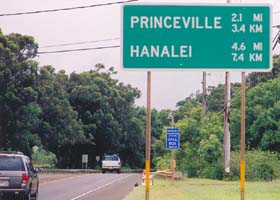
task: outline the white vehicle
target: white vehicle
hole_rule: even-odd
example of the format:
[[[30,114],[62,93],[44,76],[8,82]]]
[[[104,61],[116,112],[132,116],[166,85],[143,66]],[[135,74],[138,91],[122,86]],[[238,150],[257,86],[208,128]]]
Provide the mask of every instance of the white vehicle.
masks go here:
[[[105,173],[107,171],[117,171],[117,173],[120,173],[121,167],[121,162],[119,156],[115,155],[105,155],[104,160],[102,162],[102,173]]]

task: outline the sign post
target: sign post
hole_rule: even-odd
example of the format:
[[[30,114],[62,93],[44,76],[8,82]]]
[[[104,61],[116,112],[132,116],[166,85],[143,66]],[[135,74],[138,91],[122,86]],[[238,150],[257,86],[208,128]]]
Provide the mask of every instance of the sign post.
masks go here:
[[[122,6],[122,40],[121,44],[122,50],[122,64],[125,69],[180,69],[203,70],[250,71],[267,71],[271,69],[272,65],[271,42],[271,9],[269,5],[247,4],[223,4],[217,5],[213,4],[203,5],[187,5],[151,4],[147,5],[139,4],[127,4]]]
[[[245,72],[242,72],[242,76],[241,91],[241,128],[240,147],[240,186],[241,196],[241,200],[244,200],[245,198],[245,104],[246,86],[246,81]]]
[[[150,80],[151,70],[160,69],[177,69],[207,71],[242,71],[241,145],[240,179],[241,187],[241,199],[244,200],[245,169],[245,72],[270,71],[272,68],[272,55],[271,24],[272,9],[269,4],[201,4],[197,5],[167,4],[126,4],[122,6],[122,22],[121,61],[124,69],[144,69],[148,71],[147,109],[146,128],[146,200],[149,200],[150,147]],[[173,128],[168,128],[167,133],[166,148],[172,150],[179,149],[180,143],[179,129]]]
[[[100,160],[100,156],[96,156],[96,161],[99,162]]]
[[[149,200],[150,186],[150,157],[151,139],[151,73],[149,70],[147,73],[147,98],[146,123],[146,159],[145,168],[146,178],[145,182],[146,186],[146,193],[145,191],[146,200]]]
[[[99,167],[100,156],[96,156],[97,167],[98,165]]]
[[[88,154],[83,154],[82,157],[82,169],[84,164],[85,164],[85,169],[87,169],[88,158]]]

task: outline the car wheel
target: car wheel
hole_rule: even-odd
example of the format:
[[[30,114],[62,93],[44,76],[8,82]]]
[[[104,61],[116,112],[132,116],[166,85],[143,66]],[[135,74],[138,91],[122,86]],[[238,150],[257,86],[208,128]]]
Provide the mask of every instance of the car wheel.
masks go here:
[[[104,170],[102,170],[103,175],[106,171]]]
[[[25,196],[24,200],[31,200],[31,192],[29,191]]]
[[[116,173],[120,174],[121,173],[120,169],[116,171],[118,172]]]
[[[32,200],[37,200],[38,198],[38,188],[36,192],[33,196],[32,194]]]

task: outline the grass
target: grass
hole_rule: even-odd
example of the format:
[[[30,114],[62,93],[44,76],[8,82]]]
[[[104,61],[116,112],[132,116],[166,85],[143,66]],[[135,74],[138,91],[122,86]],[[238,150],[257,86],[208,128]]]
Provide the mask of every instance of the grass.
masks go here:
[[[220,181],[203,179],[185,179],[178,181],[174,181],[173,185],[171,181],[172,180],[156,179],[154,181],[154,186],[151,186],[150,195],[150,200],[239,200],[240,198],[239,182]],[[272,182],[246,182],[245,187],[245,199],[248,200],[280,200],[280,180],[275,180]],[[145,186],[139,186],[132,191],[124,200],[145,200]]]
[[[47,164],[33,164],[34,168],[51,168],[51,165]]]

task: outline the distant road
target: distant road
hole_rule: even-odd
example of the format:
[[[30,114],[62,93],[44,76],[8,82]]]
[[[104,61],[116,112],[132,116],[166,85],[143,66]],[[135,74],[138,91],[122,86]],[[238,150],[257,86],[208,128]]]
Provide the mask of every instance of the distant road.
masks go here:
[[[77,174],[69,175],[55,174],[51,175],[47,174],[43,174],[39,175],[40,182],[39,193],[39,200],[121,200],[132,190],[134,186],[137,182],[141,185],[141,174],[118,174],[108,173],[106,174]]]

